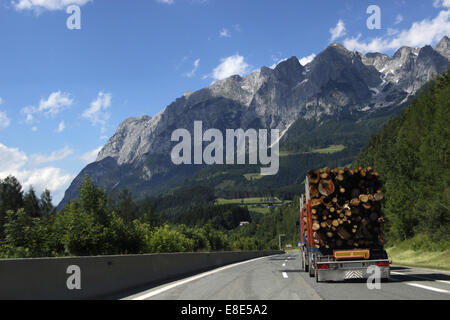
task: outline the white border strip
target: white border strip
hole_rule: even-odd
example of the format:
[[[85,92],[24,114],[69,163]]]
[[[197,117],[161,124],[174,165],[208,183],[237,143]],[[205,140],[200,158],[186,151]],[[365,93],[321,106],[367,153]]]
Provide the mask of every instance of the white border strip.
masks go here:
[[[242,262],[237,263],[223,267],[207,272],[194,276],[188,278],[168,285],[150,292],[142,294],[132,298],[132,300],[145,300],[152,297],[160,294],[164,292],[185,284],[205,277],[225,270],[241,265],[257,261],[268,257],[270,256],[262,257]]]
[[[436,288],[419,284],[413,283],[404,283],[407,285],[417,287],[428,290],[434,291],[440,293],[450,293],[450,291]]]

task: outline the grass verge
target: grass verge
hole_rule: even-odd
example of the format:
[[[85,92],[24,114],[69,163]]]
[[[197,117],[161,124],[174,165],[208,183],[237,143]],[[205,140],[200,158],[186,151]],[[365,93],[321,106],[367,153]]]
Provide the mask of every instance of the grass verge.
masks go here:
[[[421,267],[426,268],[446,270],[450,270],[450,250],[440,251],[430,251],[420,250],[406,249],[399,246],[395,246],[387,249],[388,255],[395,265],[402,265],[414,267]]]

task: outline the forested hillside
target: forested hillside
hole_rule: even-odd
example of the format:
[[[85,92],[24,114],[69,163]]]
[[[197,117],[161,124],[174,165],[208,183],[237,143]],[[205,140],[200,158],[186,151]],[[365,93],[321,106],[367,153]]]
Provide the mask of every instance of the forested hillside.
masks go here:
[[[235,205],[213,205],[208,202],[208,193],[197,188],[196,207],[186,206],[186,195],[182,193],[162,199],[147,199],[138,203],[133,201],[133,195],[124,189],[116,198],[106,195],[104,190],[95,186],[87,175],[80,187],[80,197],[71,201],[60,211],[56,211],[51,202],[51,194],[47,191],[38,198],[32,188],[24,194],[20,184],[16,178],[11,176],[0,181],[0,258],[28,258],[58,256],[81,256],[115,254],[133,254],[171,252],[218,251],[243,250],[260,250],[278,247],[278,233],[286,233],[289,237],[285,240],[296,241],[296,222],[298,214],[298,206],[292,205],[285,208],[279,208],[266,215],[251,213],[245,208]],[[183,204],[185,204],[183,213],[173,216],[165,214],[165,208],[174,208],[179,211]],[[240,226],[241,222],[249,222],[248,226]]]
[[[416,100],[397,117],[389,122],[380,133],[372,137],[368,145],[359,155],[354,164],[359,165],[373,165],[385,182],[386,202],[384,208],[385,213],[388,219],[388,239],[393,243],[411,238],[418,235],[425,236],[433,242],[448,246],[450,235],[450,135],[450,71],[439,76],[418,96]]]

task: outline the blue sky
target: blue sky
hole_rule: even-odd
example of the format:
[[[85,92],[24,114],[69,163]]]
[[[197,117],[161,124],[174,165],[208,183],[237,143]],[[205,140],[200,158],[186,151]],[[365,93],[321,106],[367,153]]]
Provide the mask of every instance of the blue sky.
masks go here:
[[[434,44],[444,35],[450,35],[450,0],[367,1],[361,0],[302,0],[90,0],[0,0],[0,179],[9,174],[15,174],[27,189],[32,184],[39,193],[47,186],[53,193],[56,204],[72,179],[87,163],[95,160],[96,152],[114,133],[118,125],[128,117],[156,114],[187,90],[193,91],[209,85],[214,81],[236,73],[243,75],[265,66],[272,66],[281,60],[296,55],[304,64],[333,41],[344,43],[349,49],[363,51],[380,51],[392,54],[400,45],[420,46]],[[81,9],[81,30],[70,30],[65,26],[69,15],[65,9],[71,4],[77,4]],[[370,5],[378,5],[381,10],[381,30],[368,30],[366,22],[370,15],[365,12]]]

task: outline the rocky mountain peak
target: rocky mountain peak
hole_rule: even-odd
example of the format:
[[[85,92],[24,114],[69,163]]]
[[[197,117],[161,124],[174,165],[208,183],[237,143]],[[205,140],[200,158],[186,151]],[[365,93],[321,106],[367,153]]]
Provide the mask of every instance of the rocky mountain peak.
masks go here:
[[[297,57],[294,56],[290,58],[283,61],[278,64],[274,70],[274,73],[279,81],[284,81],[282,80],[292,83],[298,82],[304,80],[304,75],[305,69],[300,63]]]
[[[89,174],[97,185],[109,191],[127,188],[138,196],[163,190],[162,184],[180,174],[187,176],[195,172],[195,168],[180,168],[172,165],[170,160],[171,134],[175,129],[182,128],[192,131],[194,121],[202,120],[205,128],[225,129],[230,128],[260,128],[288,130],[296,120],[319,121],[325,117],[361,119],[382,108],[395,108],[402,105],[438,72],[446,72],[450,53],[449,37],[445,37],[433,48],[429,46],[422,48],[401,47],[393,56],[379,53],[364,54],[347,50],[342,44],[332,44],[316,56],[307,67],[302,66],[295,56],[281,62],[273,69],[265,67],[244,77],[236,75],[215,82],[207,87],[192,93],[188,92],[178,98],[160,113],[152,117],[146,116],[127,119],[120,124],[117,130],[100,152],[96,161],[85,168],[71,184],[62,203],[66,203],[76,196],[84,174]]]
[[[450,38],[446,36],[444,36],[438,43],[435,47],[435,50],[448,59],[450,59]]]

